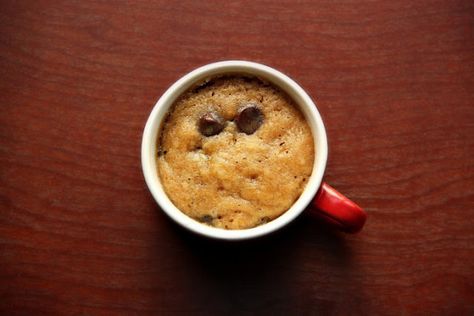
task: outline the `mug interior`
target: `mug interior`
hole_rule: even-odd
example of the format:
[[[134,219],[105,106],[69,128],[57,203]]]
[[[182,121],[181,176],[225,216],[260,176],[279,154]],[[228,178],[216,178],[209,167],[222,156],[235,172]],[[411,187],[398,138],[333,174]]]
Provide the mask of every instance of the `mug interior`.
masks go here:
[[[303,211],[313,198],[320,186],[326,165],[327,157],[327,137],[322,119],[314,103],[304,90],[294,81],[279,71],[261,64],[244,61],[224,61],[210,64],[198,68],[184,76],[173,84],[162,96],[155,105],[148,119],[143,133],[141,153],[142,167],[146,183],[153,196],[164,212],[180,225],[198,234],[209,237],[227,240],[239,240],[252,238],[268,234],[279,229],[289,223]],[[292,207],[277,218],[265,224],[252,228],[237,230],[227,230],[208,226],[196,221],[179,210],[170,200],[164,190],[159,178],[156,161],[157,141],[163,119],[177,98],[194,85],[206,79],[224,74],[246,74],[260,77],[270,82],[288,94],[296,103],[305,117],[312,132],[315,151],[315,157],[312,173],[304,190]]]

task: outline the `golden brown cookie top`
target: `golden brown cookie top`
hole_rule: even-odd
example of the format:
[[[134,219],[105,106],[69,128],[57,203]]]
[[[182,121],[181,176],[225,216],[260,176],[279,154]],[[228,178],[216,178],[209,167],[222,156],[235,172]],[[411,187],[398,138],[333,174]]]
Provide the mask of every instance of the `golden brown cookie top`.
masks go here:
[[[176,101],[162,127],[159,139],[158,171],[166,193],[177,208],[189,216],[208,225],[229,229],[242,229],[254,227],[274,219],[289,209],[301,194],[312,171],[314,156],[314,145],[310,129],[304,117],[292,100],[284,93],[272,85],[254,77],[237,76],[215,78],[185,93]]]

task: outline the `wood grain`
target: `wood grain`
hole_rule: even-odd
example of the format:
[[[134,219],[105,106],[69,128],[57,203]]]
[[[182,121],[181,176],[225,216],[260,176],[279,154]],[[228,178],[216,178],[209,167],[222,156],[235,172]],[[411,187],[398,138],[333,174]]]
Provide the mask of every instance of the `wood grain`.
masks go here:
[[[240,314],[474,315],[474,5],[473,1],[286,1],[232,2],[205,1],[0,1],[0,313],[4,315],[53,315]],[[304,214],[280,234],[252,242],[227,244],[204,240],[183,231],[162,214],[146,188],[141,172],[139,154],[141,133],[150,110],[165,89],[186,72],[202,64],[223,59],[249,59],[278,68],[298,81],[315,99],[326,123],[331,150],[325,179],[364,207],[370,215],[365,230],[356,236],[334,233]]]

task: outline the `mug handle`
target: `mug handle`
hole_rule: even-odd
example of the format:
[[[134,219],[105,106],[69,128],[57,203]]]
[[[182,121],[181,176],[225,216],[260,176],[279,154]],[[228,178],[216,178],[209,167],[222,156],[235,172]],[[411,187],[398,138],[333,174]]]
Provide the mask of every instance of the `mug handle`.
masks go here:
[[[342,231],[349,233],[356,233],[361,230],[366,220],[367,216],[366,212],[360,207],[352,201],[330,186],[327,183],[323,182],[318,192],[310,205],[309,212],[322,219],[326,222]]]

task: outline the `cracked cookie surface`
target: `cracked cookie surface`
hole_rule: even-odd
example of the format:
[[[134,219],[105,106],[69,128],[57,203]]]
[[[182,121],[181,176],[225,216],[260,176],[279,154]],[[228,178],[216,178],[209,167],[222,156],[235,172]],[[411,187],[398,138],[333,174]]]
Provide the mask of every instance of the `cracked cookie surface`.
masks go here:
[[[186,92],[175,102],[162,126],[159,137],[157,163],[160,179],[169,198],[183,213],[205,224],[226,229],[244,229],[258,226],[276,218],[289,209],[301,194],[312,171],[314,158],[314,146],[311,131],[303,115],[291,99],[284,93],[272,85],[255,77],[231,76],[215,78]],[[255,104],[263,114],[263,123],[251,134],[243,133],[234,122],[239,111],[246,104]],[[198,127],[200,118],[211,111],[216,111],[225,121],[225,127],[214,135],[206,136],[201,133]]]

